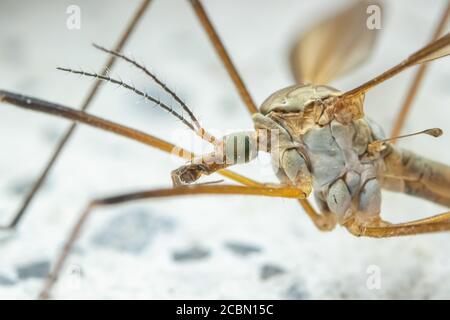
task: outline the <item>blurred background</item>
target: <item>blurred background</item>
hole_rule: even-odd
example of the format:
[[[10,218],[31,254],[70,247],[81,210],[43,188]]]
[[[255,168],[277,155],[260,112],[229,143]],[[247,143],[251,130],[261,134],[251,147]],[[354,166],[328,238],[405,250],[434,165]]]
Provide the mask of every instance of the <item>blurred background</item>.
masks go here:
[[[450,297],[450,233],[391,239],[357,239],[340,227],[328,234],[318,231],[295,201],[269,198],[229,196],[200,197],[154,200],[98,210],[88,223],[72,254],[54,291],[54,298],[113,298],[138,299],[205,298],[298,299],[403,298],[422,299]],[[114,135],[83,126],[78,129],[17,230],[0,233],[0,299],[35,298],[50,267],[78,216],[89,200],[101,196],[171,185],[170,171],[184,163],[163,153]],[[62,73],[55,68],[62,66],[99,71],[108,57],[90,46],[94,42],[111,49],[141,1],[24,1],[2,0],[0,4],[0,88],[30,95],[78,108],[92,83],[91,79]],[[251,120],[188,2],[180,0],[154,0],[124,50],[155,72],[191,106],[206,128],[222,133],[252,128]],[[288,0],[268,1],[206,0],[204,5],[257,104],[274,91],[293,83],[288,62],[289,49],[299,32],[351,3],[347,1]],[[66,121],[1,104],[0,112],[0,223],[7,223],[49,157],[60,136],[70,124]],[[360,68],[332,84],[340,90],[350,89],[395,64],[428,42],[446,5],[446,0],[385,1],[381,18],[382,30],[371,59]],[[192,145],[191,133],[169,115],[116,86],[105,85],[95,99],[90,112],[188,147]],[[446,58],[432,63],[403,132],[411,132],[433,127],[449,130],[450,62]],[[366,113],[389,133],[415,70],[409,70],[370,91],[366,97]],[[404,195],[384,192],[382,216],[389,221],[400,222],[444,212],[445,208]],[[440,139],[417,137],[401,141],[401,145],[436,160],[450,164],[450,137],[446,134]],[[120,61],[112,72],[172,104],[151,81]],[[277,181],[273,173],[254,164],[235,167],[236,171],[265,182]],[[69,5],[77,5],[81,11],[80,29],[70,30],[66,25]],[[372,288],[368,283],[374,274],[380,275],[380,287]],[[203,181],[220,179],[214,175]]]

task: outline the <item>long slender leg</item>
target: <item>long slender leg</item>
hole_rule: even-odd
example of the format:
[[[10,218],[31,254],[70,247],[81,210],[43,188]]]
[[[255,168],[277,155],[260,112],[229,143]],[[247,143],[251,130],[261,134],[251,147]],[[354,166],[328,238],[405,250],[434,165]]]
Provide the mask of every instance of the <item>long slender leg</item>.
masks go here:
[[[53,153],[47,163],[43,171],[42,171],[30,190],[23,200],[18,210],[14,215],[10,223],[6,226],[0,226],[0,229],[12,229],[17,226],[36,194],[42,185],[66,144],[76,128],[76,124],[72,124],[60,139]],[[121,51],[143,15],[151,0],[143,0],[141,4],[125,29],[122,35],[115,46],[115,51]],[[92,86],[81,106],[81,110],[84,111],[88,109],[99,89],[101,84],[101,80],[97,80]],[[116,60],[114,56],[111,56],[107,61],[100,74],[104,74],[113,67]]]
[[[429,223],[449,222],[450,224],[450,212],[446,212],[448,213],[444,213],[425,218],[409,222],[397,224],[395,225],[399,226],[404,226],[417,225]]]
[[[56,282],[61,271],[64,266],[66,260],[72,249],[75,242],[78,238],[83,227],[94,209],[104,206],[116,205],[139,200],[164,197],[195,195],[206,194],[233,195],[251,195],[288,198],[300,198],[303,194],[301,190],[295,188],[285,187],[253,187],[229,185],[194,185],[186,187],[181,187],[165,189],[160,189],[131,193],[105,198],[94,200],[87,206],[72,229],[70,235],[57,259],[57,261],[52,271],[49,275],[41,292],[38,298],[45,299],[49,298],[51,290]]]
[[[403,236],[437,232],[446,231],[450,231],[450,212],[446,212],[432,217],[400,224],[390,224],[381,220],[374,223],[367,223],[367,224],[356,221],[352,221],[346,226],[349,231],[356,236],[362,236],[380,238]]]
[[[257,108],[248,90],[235,66],[225,48],[217,32],[211,22],[200,0],[189,0],[201,24],[205,30],[216,51],[223,63],[239,94],[251,115],[252,114],[257,112]],[[306,198],[298,201],[319,230],[326,231],[333,229],[335,225],[334,218],[318,214]]]
[[[411,109],[412,104],[418,92],[420,84],[421,84],[429,64],[422,64],[416,72],[415,76],[407,92],[407,94],[402,106],[399,112],[391,134],[392,137],[396,137],[399,136],[404,125],[407,117]],[[449,1],[445,10],[434,32],[432,40],[438,39],[442,34],[449,19],[450,15],[450,1]],[[397,141],[393,141],[394,144]]]
[[[212,24],[203,6],[199,0],[190,0],[194,10],[203,27],[207,33],[216,51],[223,63],[239,94],[241,98],[245,104],[250,114],[257,113],[257,108],[244,83],[217,33]]]

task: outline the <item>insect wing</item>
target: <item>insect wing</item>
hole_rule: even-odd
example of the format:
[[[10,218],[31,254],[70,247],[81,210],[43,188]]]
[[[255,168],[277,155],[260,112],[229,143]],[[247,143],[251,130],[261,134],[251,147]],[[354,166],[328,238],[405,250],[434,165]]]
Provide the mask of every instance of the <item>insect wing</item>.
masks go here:
[[[343,75],[356,67],[366,60],[370,55],[372,51],[378,31],[376,29],[370,30],[367,25],[368,16],[367,12],[369,5],[374,4],[380,8],[379,4],[373,1],[358,1],[354,5],[342,12],[318,24],[302,35],[295,45],[291,52],[291,68],[297,82],[307,82],[315,84],[326,84],[338,77]]]

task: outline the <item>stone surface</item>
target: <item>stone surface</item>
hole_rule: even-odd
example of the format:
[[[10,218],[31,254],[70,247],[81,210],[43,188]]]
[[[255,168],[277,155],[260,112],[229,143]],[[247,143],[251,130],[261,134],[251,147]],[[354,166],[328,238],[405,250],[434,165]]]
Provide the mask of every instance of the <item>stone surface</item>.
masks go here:
[[[297,283],[293,283],[295,284],[290,285],[286,291],[284,298],[288,299],[297,300],[303,300],[308,298],[308,295],[306,291],[301,284]]]
[[[4,276],[5,275],[0,275],[0,286],[12,286],[17,282],[13,280],[8,277]]]
[[[225,243],[225,247],[235,254],[242,256],[248,256],[254,254],[260,253],[262,252],[262,248],[256,245],[235,241],[229,241]]]
[[[281,267],[277,265],[271,264],[264,264],[261,268],[260,274],[260,278],[263,280],[267,280],[274,277],[281,275],[285,273],[285,270]]]
[[[48,274],[50,270],[50,262],[48,261],[38,261],[33,263],[19,266],[17,269],[17,274],[18,278],[22,280],[26,280],[32,278],[45,278]]]
[[[174,251],[172,256],[174,261],[179,262],[185,262],[192,261],[203,260],[209,257],[211,254],[209,250],[204,248],[198,247],[193,247],[188,249],[182,250],[178,250]]]
[[[332,232],[318,232],[296,201],[268,197],[207,195],[151,199],[98,209],[87,221],[76,244],[81,250],[70,256],[53,296],[62,299],[80,298],[179,299],[225,298],[230,299],[390,299],[450,298],[450,234],[446,233],[394,239],[353,238],[345,229],[338,227]],[[38,194],[19,228],[13,233],[0,232],[1,274],[16,283],[0,286],[0,299],[34,299],[41,287],[45,271],[61,249],[80,213],[91,199],[141,190],[172,187],[170,172],[186,162],[142,144],[85,126],[79,126],[50,175],[51,188]],[[23,93],[78,109],[93,82],[89,79],[62,73],[54,68],[64,66],[99,72],[107,56],[91,47],[92,41],[111,49],[140,1],[107,0],[29,1],[2,0],[0,14],[0,89]],[[203,126],[218,136],[241,130],[252,130],[253,124],[231,81],[186,1],[166,0],[152,3],[124,51],[151,69],[191,106]],[[292,40],[314,23],[351,2],[338,0],[299,1],[295,0],[266,1],[208,0],[204,5],[257,105],[273,92],[294,83],[288,61]],[[71,124],[67,121],[0,104],[0,221],[8,221],[18,206],[20,196],[12,195],[9,188],[14,181],[32,181],[47,161],[58,136]],[[428,42],[447,1],[400,0],[384,2],[381,35],[371,58],[359,68],[330,84],[341,90],[350,90],[397,63]],[[167,140],[199,153],[212,151],[172,116],[121,88],[105,84],[89,109],[91,113]],[[431,63],[404,130],[404,134],[435,127],[449,131],[450,61],[446,58]],[[365,98],[365,113],[382,126],[388,137],[414,72],[410,70],[368,92]],[[391,222],[402,222],[444,212],[448,209],[405,195],[383,192],[382,217]],[[421,136],[398,141],[401,146],[438,161],[450,164],[450,134],[437,139]],[[123,62],[118,62],[111,74],[159,96],[179,111],[177,104],[163,94],[150,79]],[[262,155],[252,163],[231,168],[260,182],[277,182],[267,155]],[[67,5],[80,5],[82,21],[79,31],[66,28]],[[282,267],[286,272],[262,281],[262,265],[269,263]],[[79,266],[83,276],[71,285],[73,265]],[[381,279],[379,289],[366,286],[373,275]],[[26,281],[19,281],[16,269],[25,267]],[[161,218],[173,221],[174,229],[160,226]],[[210,253],[201,254],[189,252],[195,244]],[[195,260],[175,260],[175,252]],[[199,182],[218,180],[220,176],[210,175]],[[225,246],[229,241],[238,242],[238,250]]]
[[[10,185],[9,189],[11,194],[17,196],[23,195],[30,190],[33,180],[26,178],[27,179],[23,179],[15,181]]]
[[[161,232],[171,231],[174,226],[173,221],[167,218],[163,218],[153,214],[150,214],[144,210],[139,209],[134,211],[126,211],[111,219],[92,237],[91,241],[94,246],[108,248],[131,253],[138,254],[145,250],[155,236]]]

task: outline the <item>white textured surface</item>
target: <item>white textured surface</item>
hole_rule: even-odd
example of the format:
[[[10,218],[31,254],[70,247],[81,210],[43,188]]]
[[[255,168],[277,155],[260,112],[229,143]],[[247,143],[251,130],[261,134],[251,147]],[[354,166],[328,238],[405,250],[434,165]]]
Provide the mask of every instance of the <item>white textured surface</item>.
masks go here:
[[[449,233],[383,240],[354,238],[340,227],[331,233],[318,232],[294,201],[276,199],[208,196],[189,199],[157,200],[98,211],[88,224],[55,291],[56,298],[450,298],[450,280]],[[36,271],[40,263],[54,260],[78,214],[88,200],[97,196],[170,185],[170,171],[183,163],[144,146],[94,129],[81,127],[72,140],[16,233],[0,235],[0,298],[34,298],[44,279],[27,277],[26,266]],[[24,3],[6,0],[0,3],[0,88],[28,94],[75,107],[79,105],[92,81],[55,71],[56,65],[98,69],[107,57],[90,46],[92,41],[110,47],[137,5],[138,1],[45,1]],[[249,117],[187,2],[188,1],[154,1],[125,50],[150,67],[192,105],[206,127],[222,132],[252,127]],[[345,1],[230,1],[208,0],[206,7],[257,103],[277,89],[292,83],[286,58],[290,39],[317,19],[343,5]],[[0,222],[7,222],[23,195],[23,187],[30,183],[43,166],[59,136],[69,124],[65,121],[0,105]],[[382,20],[383,30],[372,59],[351,75],[336,82],[338,89],[349,89],[394,64],[428,41],[446,1],[402,1],[387,2]],[[120,89],[105,85],[91,108],[94,113],[178,143],[180,133],[188,134],[177,121]],[[405,130],[409,132],[431,127],[449,129],[450,63],[445,59],[432,64]],[[408,71],[371,91],[366,97],[366,112],[389,132],[413,72]],[[444,208],[399,194],[384,193],[383,217],[398,222],[442,212]],[[402,141],[402,145],[450,164],[449,135],[436,140],[420,137]],[[82,14],[82,28],[78,32],[65,29],[66,7],[70,4],[80,5]],[[113,72],[153,91],[152,83],[120,62]],[[254,164],[235,169],[263,181],[274,181],[274,175]],[[367,267],[377,265],[381,271],[381,290],[369,290],[366,285]],[[261,268],[267,264],[278,266],[285,271],[264,281],[260,279]],[[255,252],[244,256],[229,249],[229,241],[254,246]],[[197,260],[179,262],[174,259],[181,251],[199,247]],[[79,266],[82,278],[73,275]]]

